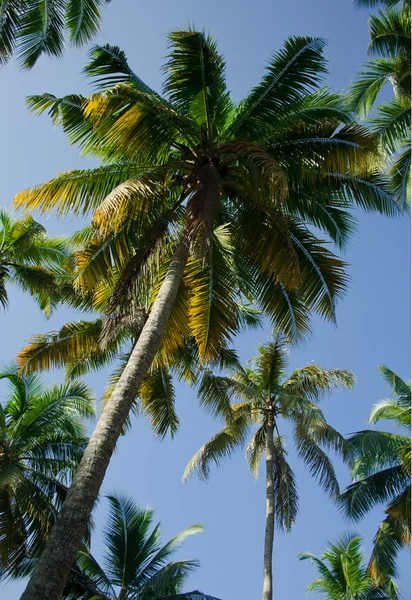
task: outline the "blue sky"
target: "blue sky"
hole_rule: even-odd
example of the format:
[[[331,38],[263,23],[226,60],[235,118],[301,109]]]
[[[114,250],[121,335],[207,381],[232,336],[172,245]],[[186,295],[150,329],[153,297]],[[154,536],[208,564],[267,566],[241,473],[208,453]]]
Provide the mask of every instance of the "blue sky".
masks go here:
[[[103,486],[103,494],[118,490],[131,495],[142,505],[152,505],[163,524],[165,540],[192,523],[204,523],[206,532],[189,540],[179,555],[201,559],[202,568],[193,576],[188,587],[200,589],[225,600],[254,600],[261,595],[265,503],[263,478],[253,481],[241,451],[219,470],[214,470],[208,485],[193,479],[183,486],[180,479],[187,460],[220,426],[200,410],[193,391],[179,385],[176,392],[181,428],[174,441],[157,442],[144,419],[134,421],[132,430],[120,441]],[[364,59],[368,42],[367,11],[355,9],[350,0],[254,0],[253,4],[231,0],[211,0],[201,3],[190,0],[160,0],[145,3],[140,0],[112,0],[105,14],[105,25],[95,42],[117,44],[124,49],[134,70],[152,87],[159,90],[162,81],[161,68],[166,51],[166,33],[189,23],[213,33],[227,61],[227,80],[235,98],[240,99],[260,78],[269,58],[289,34],[326,37],[330,73],[327,80],[334,90],[343,89]],[[389,219],[373,214],[358,214],[359,228],[344,257],[350,264],[351,285],[344,301],[338,307],[338,328],[315,318],[313,338],[291,355],[292,369],[314,360],[322,366],[351,369],[358,376],[354,392],[337,392],[322,404],[331,423],[343,433],[364,429],[371,404],[388,393],[378,374],[377,364],[385,364],[406,379],[410,379],[410,226],[408,218]],[[27,186],[47,180],[60,171],[94,165],[93,161],[80,159],[77,149],[69,146],[60,130],[54,130],[47,117],[33,118],[25,108],[25,96],[49,91],[57,95],[89,92],[81,70],[86,60],[86,49],[68,51],[62,60],[42,58],[31,72],[20,72],[12,62],[2,70],[0,104],[2,186],[1,203],[7,207],[14,194]],[[349,529],[364,534],[367,552],[383,512],[376,510],[361,523],[350,525],[342,521],[337,511],[291,454],[300,488],[300,513],[291,535],[276,534],[274,562],[275,598],[302,600],[308,583],[316,576],[308,563],[297,563],[296,556],[305,550],[321,553],[326,542]],[[9,311],[0,315],[0,363],[9,362],[31,334],[57,329],[74,315],[62,308],[47,322],[33,302],[12,289]],[[253,356],[255,346],[268,338],[269,329],[249,333],[237,341],[236,347],[243,360]],[[54,216],[42,220],[52,234],[73,232],[79,225],[79,221],[57,220]],[[101,499],[96,515],[97,528],[93,550],[99,557],[102,525],[108,504]],[[405,550],[400,559],[400,583],[409,597],[409,555]],[[0,598],[17,599],[24,585],[14,582],[0,590]],[[88,378],[98,398],[104,388],[105,372]],[[342,486],[349,482],[346,467],[337,466]],[[49,381],[59,378],[57,373],[45,377]]]

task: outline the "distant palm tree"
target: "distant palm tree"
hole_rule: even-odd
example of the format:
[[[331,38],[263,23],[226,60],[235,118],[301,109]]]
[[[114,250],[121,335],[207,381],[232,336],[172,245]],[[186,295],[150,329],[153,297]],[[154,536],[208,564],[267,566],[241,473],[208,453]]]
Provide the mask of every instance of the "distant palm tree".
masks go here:
[[[231,455],[234,449],[244,444],[250,429],[258,427],[248,446],[246,455],[252,472],[257,475],[260,460],[264,457],[266,465],[266,523],[264,553],[264,573],[263,600],[273,600],[273,542],[275,525],[287,532],[292,528],[298,509],[298,494],[293,471],[289,463],[284,436],[279,432],[282,420],[289,421],[293,428],[294,441],[298,455],[304,462],[312,476],[316,477],[324,490],[335,500],[339,497],[339,487],[332,464],[322,447],[333,449],[346,458],[347,445],[343,437],[327,423],[317,403],[323,395],[338,387],[352,388],[354,382],[352,374],[348,371],[333,369],[326,370],[312,363],[295,371],[286,379],[287,355],[287,346],[282,335],[276,335],[274,341],[258,347],[258,355],[253,361],[253,369],[237,367],[229,377],[215,375],[206,370],[199,387],[199,394],[202,403],[217,415],[224,415],[227,425],[202,447],[187,465],[183,478],[197,471],[201,478],[208,478],[211,463],[219,464],[222,459]],[[241,399],[241,403],[231,404],[233,398]]]
[[[355,535],[345,535],[334,543],[329,543],[326,550],[319,559],[311,553],[304,553],[299,556],[299,560],[310,560],[316,567],[320,575],[308,587],[307,592],[317,592],[326,600],[378,600],[383,599],[398,600],[402,597],[394,581],[390,580],[381,585],[376,585],[368,572],[361,546],[362,538]]]
[[[375,506],[385,504],[386,517],[380,526],[374,540],[374,547],[368,569],[373,579],[378,582],[387,576],[396,575],[396,557],[400,547],[411,544],[411,385],[406,383],[397,375],[385,366],[381,366],[380,370],[384,379],[391,387],[394,398],[382,400],[375,405],[370,416],[370,422],[375,423],[382,419],[387,419],[395,425],[403,430],[405,434],[368,430],[361,431],[348,438],[356,457],[352,464],[352,474],[354,481],[345,491],[341,497],[342,507],[346,515],[354,519],[360,519]]]
[[[131,499],[121,496],[109,496],[110,510],[104,539],[105,551],[102,567],[85,546],[79,552],[61,600],[159,600],[165,598],[180,600],[216,600],[197,591],[183,593],[182,588],[187,578],[200,564],[195,560],[186,560],[170,561],[172,554],[176,551],[187,536],[201,532],[203,527],[196,525],[183,531],[163,546],[160,545],[161,528],[159,523],[151,530],[154,513],[151,509],[138,507]]]
[[[47,237],[45,229],[30,216],[20,219],[16,219],[6,210],[0,208],[0,305],[6,308],[8,301],[7,286],[12,283],[29,293],[35,298],[44,312],[49,315],[59,297],[56,275],[63,272],[63,263],[68,259],[68,251],[64,240],[58,237],[52,238]]]
[[[42,54],[54,56],[61,56],[63,52],[66,32],[68,36],[68,40],[72,45],[79,46],[83,45],[91,39],[99,30],[101,22],[101,11],[107,0],[3,0],[0,4],[0,64],[6,64],[16,50],[22,65],[26,68],[31,68]]]
[[[411,145],[410,140],[411,118],[411,16],[410,3],[406,1],[400,9],[388,9],[369,18],[370,37],[369,53],[376,57],[366,62],[364,69],[357,74],[349,92],[349,104],[362,118],[366,117],[376,102],[378,94],[386,84],[391,83],[393,90],[394,98],[377,106],[376,115],[369,120],[372,128],[380,138],[383,147],[390,161],[389,175],[391,180],[391,190],[401,205],[411,204]],[[397,4],[396,2],[387,2],[388,7]]]
[[[37,375],[19,376],[15,367],[0,371],[0,379],[5,379],[10,384],[11,392],[7,401],[0,406],[0,572],[10,576],[25,575],[30,568],[34,557],[38,556],[67,492],[67,486],[80,460],[87,441],[83,418],[93,416],[93,395],[89,387],[79,381],[46,389]]]

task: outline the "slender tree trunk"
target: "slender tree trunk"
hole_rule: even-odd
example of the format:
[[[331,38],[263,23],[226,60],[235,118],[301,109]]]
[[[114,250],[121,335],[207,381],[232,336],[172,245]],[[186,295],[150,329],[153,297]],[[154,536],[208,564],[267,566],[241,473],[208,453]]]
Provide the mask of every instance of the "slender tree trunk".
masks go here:
[[[111,457],[140,385],[148,370],[160,345],[164,331],[172,310],[188,257],[188,245],[185,235],[172,260],[164,282],[154,303],[148,319],[131,354],[127,364],[104,410],[90,439],[65,500],[41,557],[20,600],[60,600],[64,586],[76,557],[77,551],[86,532],[89,519]]]
[[[267,424],[266,455],[266,521],[264,547],[264,575],[262,600],[273,600],[273,548],[274,538],[275,516],[274,482],[273,478],[274,456],[274,430],[273,415],[269,413]]]

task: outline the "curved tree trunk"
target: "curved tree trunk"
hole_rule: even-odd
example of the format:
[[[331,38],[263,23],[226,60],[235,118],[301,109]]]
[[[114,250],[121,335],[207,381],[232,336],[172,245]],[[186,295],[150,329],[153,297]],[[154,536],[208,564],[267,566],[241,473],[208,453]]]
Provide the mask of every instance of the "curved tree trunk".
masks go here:
[[[76,557],[77,551],[86,532],[91,513],[117,441],[127,418],[137,391],[151,364],[159,347],[178,292],[189,252],[185,236],[176,251],[161,289],[125,368],[104,410],[90,439],[65,500],[41,557],[20,600],[60,600],[64,586]]]
[[[264,547],[264,575],[262,600],[273,600],[273,549],[274,537],[275,515],[274,482],[273,476],[274,460],[274,440],[273,436],[274,432],[273,415],[269,413],[267,424],[266,453],[266,521]]]

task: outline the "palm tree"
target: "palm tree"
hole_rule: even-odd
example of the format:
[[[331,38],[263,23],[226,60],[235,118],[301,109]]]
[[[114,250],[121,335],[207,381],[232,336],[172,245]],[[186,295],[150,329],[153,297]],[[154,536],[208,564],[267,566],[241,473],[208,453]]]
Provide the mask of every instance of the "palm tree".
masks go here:
[[[257,356],[253,361],[253,368],[234,368],[231,377],[217,376],[210,371],[205,372],[199,386],[199,394],[202,402],[214,412],[225,417],[226,426],[200,449],[187,465],[184,475],[184,480],[196,470],[201,478],[208,478],[211,463],[219,464],[222,458],[229,456],[234,449],[244,444],[251,428],[258,427],[247,448],[246,456],[252,472],[257,475],[260,460],[264,457],[266,466],[266,524],[264,550],[264,580],[262,600],[273,600],[273,578],[272,571],[274,530],[276,525],[285,532],[289,532],[295,520],[298,509],[298,494],[293,471],[289,463],[284,436],[280,432],[280,424],[283,419],[290,422],[293,428],[294,441],[298,455],[325,491],[334,499],[339,498],[339,488],[332,463],[321,447],[332,449],[346,458],[347,447],[344,438],[326,422],[325,418],[317,403],[324,394],[337,387],[352,387],[354,382],[353,375],[348,371],[332,369],[328,370],[314,364],[310,364],[301,369],[296,370],[286,379],[285,372],[288,363],[287,348],[284,337],[277,334],[273,341],[259,347]],[[233,396],[241,401],[236,404],[230,404]]]
[[[49,316],[59,297],[56,276],[62,273],[64,263],[68,258],[68,252],[65,241],[61,238],[51,238],[47,237],[44,227],[28,216],[21,219],[16,219],[6,210],[0,208],[0,304],[5,308],[8,302],[7,286],[11,283],[17,285],[24,291],[29,292],[36,300],[43,311]]]
[[[25,575],[30,568],[33,558],[39,554],[65,497],[71,477],[79,462],[87,442],[83,418],[94,415],[92,392],[85,384],[79,381],[46,389],[38,375],[18,375],[15,366],[0,371],[0,379],[6,379],[11,388],[9,399],[0,406],[0,572],[10,576]]]
[[[330,600],[377,600],[382,599],[399,600],[401,595],[394,581],[390,580],[381,585],[377,585],[372,579],[364,562],[364,557],[361,546],[362,538],[352,534],[348,534],[339,539],[334,543],[329,543],[326,550],[319,559],[311,553],[304,553],[299,556],[299,560],[310,560],[316,567],[320,576],[309,585],[307,591],[320,593],[320,597]]]
[[[77,46],[81,46],[88,42],[99,30],[101,22],[101,12],[104,4],[110,0],[61,0],[57,2],[53,0],[2,0],[0,7],[0,64],[4,65],[9,61],[15,50],[23,68],[32,68],[42,54],[60,57],[63,52],[66,33],[70,44]]]
[[[349,98],[350,107],[363,118],[367,117],[375,103],[379,93],[386,84],[391,83],[393,90],[394,98],[377,106],[376,115],[370,119],[370,125],[379,137],[389,160],[390,167],[388,172],[391,180],[391,190],[400,204],[405,206],[410,203],[411,159],[410,131],[411,119],[411,16],[409,3],[405,3],[400,9],[390,9],[371,16],[369,21],[370,39],[369,52],[376,57],[367,61],[364,68],[356,77],[350,89]]]
[[[352,463],[352,474],[354,481],[345,491],[341,497],[342,507],[346,515],[354,519],[360,519],[375,506],[385,504],[386,517],[381,524],[374,539],[374,546],[369,565],[369,571],[374,581],[379,582],[385,577],[396,575],[396,556],[401,547],[411,544],[411,385],[406,383],[397,375],[385,366],[381,366],[380,371],[386,383],[390,386],[394,398],[382,400],[375,405],[370,416],[370,422],[375,423],[382,419],[387,419],[407,434],[367,430],[355,433],[348,439],[356,456]]]
[[[142,296],[149,296],[150,313],[99,421],[46,550],[23,598],[58,598],[78,548],[111,455],[140,386],[159,349],[166,330],[170,346],[182,347],[187,333],[196,340],[201,360],[212,359],[237,330],[239,296],[255,302],[281,330],[296,338],[308,332],[311,309],[333,320],[335,303],[345,288],[344,264],[317,239],[306,224],[314,224],[339,245],[346,244],[354,225],[347,208],[354,205],[392,215],[398,211],[378,170],[375,136],[352,123],[338,96],[319,86],[326,68],[322,52],[324,40],[305,37],[290,38],[273,57],[263,79],[237,107],[225,86],[225,63],[214,42],[204,34],[189,30],[171,34],[163,97],[149,88],[131,69],[119,47],[96,47],[86,71],[98,84],[98,91],[87,99],[74,95],[59,99],[49,94],[29,99],[37,113],[48,109],[56,122],[60,122],[72,142],[79,143],[84,153],[100,157],[104,164],[95,170],[72,171],[17,195],[14,205],[47,213],[56,208],[60,214],[93,214],[93,226],[85,235],[86,247],[78,255],[77,286],[92,292],[98,304],[106,297],[108,280],[117,285],[106,307],[110,322],[142,307]]]
[[[178,600],[217,600],[200,592],[183,593],[182,588],[187,578],[200,564],[195,560],[185,560],[169,561],[172,556],[186,538],[204,530],[198,525],[192,526],[181,532],[163,546],[160,545],[161,527],[160,522],[152,528],[154,511],[148,508],[140,508],[129,498],[122,496],[109,496],[109,510],[108,521],[104,534],[105,553],[102,567],[85,546],[77,554],[77,558],[61,600],[125,600],[130,597],[136,600],[159,600],[163,598],[174,598]]]

